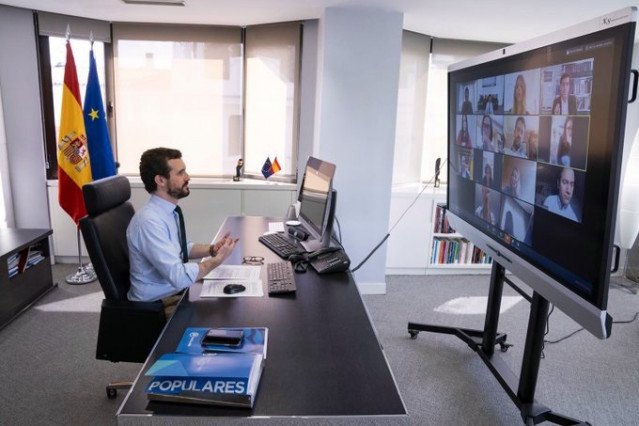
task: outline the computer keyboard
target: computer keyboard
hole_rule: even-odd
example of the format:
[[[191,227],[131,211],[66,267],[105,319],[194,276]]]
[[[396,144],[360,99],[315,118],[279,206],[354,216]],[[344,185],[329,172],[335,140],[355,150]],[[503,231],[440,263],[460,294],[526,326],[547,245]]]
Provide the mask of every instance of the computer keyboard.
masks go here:
[[[287,259],[291,255],[299,253],[299,248],[292,242],[285,237],[283,233],[276,233],[272,234],[266,234],[259,237],[259,241],[265,245],[279,256],[282,258]]]
[[[267,263],[267,286],[269,295],[291,293],[296,292],[296,286],[293,268],[291,263],[287,261],[283,261],[279,262]]]

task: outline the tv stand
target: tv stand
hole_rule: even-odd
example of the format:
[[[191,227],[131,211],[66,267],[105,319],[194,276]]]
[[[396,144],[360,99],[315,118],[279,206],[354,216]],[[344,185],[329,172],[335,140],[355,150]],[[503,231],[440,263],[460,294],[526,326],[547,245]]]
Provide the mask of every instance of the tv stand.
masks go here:
[[[424,331],[455,335],[462,340],[479,355],[519,410],[524,424],[528,426],[547,421],[561,425],[589,425],[589,423],[574,419],[554,412],[549,408],[537,403],[534,398],[540,363],[547,316],[550,303],[536,292],[530,297],[505,277],[505,268],[493,260],[491,279],[484,329],[477,330],[413,323],[408,322],[408,331],[412,339],[416,339],[420,331]],[[494,349],[498,344],[504,353],[511,345],[506,343],[506,335],[497,332],[503,287],[505,281],[531,303],[531,307],[520,375],[519,379]]]

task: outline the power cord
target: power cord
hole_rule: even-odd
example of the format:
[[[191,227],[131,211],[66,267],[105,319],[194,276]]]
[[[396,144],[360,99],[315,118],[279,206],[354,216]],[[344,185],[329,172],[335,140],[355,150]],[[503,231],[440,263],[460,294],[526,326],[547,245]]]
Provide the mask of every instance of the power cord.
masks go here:
[[[423,187],[412,202],[404,211],[393,225],[388,232],[382,239],[369,253],[355,268],[350,271],[355,272],[378,250],[378,249],[389,237],[391,233],[403,218],[406,214],[413,206],[417,201],[421,195],[429,186],[429,185],[433,185],[439,174],[441,169],[444,167],[448,160],[444,158],[443,164],[441,164],[439,170],[437,170],[433,176],[425,183]]]
[[[553,344],[559,343],[573,336],[585,328],[582,327],[558,339],[554,340],[546,340],[544,339],[543,343]],[[620,320],[611,322],[614,324],[629,324],[635,322],[639,316],[639,312],[636,312],[631,320]],[[544,335],[545,337],[549,332],[550,328],[549,327],[549,319],[554,309],[554,305],[551,305],[551,309],[547,316],[546,327],[546,331]],[[541,358],[543,359],[545,357],[543,351],[543,345],[542,348],[542,354]]]

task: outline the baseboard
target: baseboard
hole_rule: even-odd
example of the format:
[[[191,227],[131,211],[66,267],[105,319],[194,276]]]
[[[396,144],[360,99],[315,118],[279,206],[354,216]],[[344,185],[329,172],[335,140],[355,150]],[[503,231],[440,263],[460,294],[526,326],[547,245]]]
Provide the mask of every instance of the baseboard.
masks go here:
[[[379,283],[358,283],[356,284],[360,293],[361,294],[365,294],[369,295],[372,294],[386,294],[386,282],[381,282]]]

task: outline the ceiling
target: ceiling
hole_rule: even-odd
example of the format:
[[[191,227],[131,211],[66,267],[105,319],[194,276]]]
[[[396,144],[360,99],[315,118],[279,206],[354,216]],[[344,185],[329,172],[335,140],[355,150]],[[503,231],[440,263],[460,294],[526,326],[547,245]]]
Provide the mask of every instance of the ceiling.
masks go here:
[[[639,7],[639,0],[530,0],[526,1],[484,0],[458,0],[454,1],[432,0],[185,0],[185,6],[130,5],[118,0],[0,0],[2,4],[110,21],[190,23],[197,24],[246,25],[320,18],[327,7],[372,7],[385,10],[395,10],[403,13],[405,29],[441,38],[447,38],[514,43],[542,35],[629,6]]]

